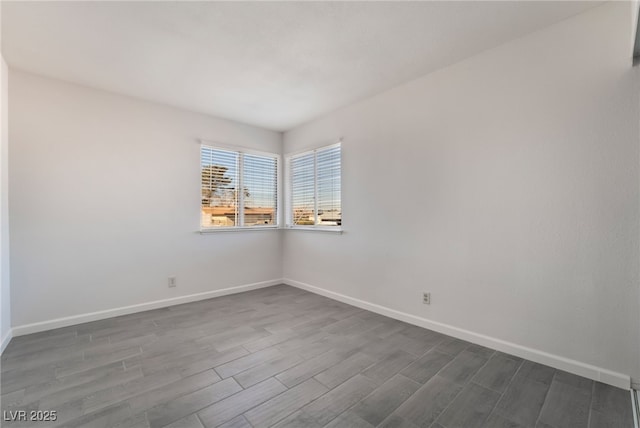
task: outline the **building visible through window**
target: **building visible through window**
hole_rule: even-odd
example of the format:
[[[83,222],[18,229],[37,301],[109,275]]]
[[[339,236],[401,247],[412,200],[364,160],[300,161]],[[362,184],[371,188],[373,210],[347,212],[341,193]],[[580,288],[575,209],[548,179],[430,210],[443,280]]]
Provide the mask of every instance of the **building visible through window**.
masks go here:
[[[277,225],[278,219],[277,205],[278,201],[277,189],[278,179],[278,155],[253,154],[212,147],[202,145],[201,150],[201,229],[228,227],[226,228],[273,226]]]
[[[288,215],[288,224],[293,227],[298,226],[342,226],[341,193],[341,145],[338,144],[291,156],[287,158],[290,191],[289,198],[290,211]]]

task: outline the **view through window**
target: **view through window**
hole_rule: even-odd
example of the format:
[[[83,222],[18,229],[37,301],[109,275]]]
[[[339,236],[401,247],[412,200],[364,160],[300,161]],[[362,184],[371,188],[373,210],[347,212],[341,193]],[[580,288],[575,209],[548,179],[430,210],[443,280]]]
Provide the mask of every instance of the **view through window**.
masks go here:
[[[288,161],[290,186],[290,226],[342,226],[341,195],[341,145],[337,144],[289,157]]]
[[[201,150],[201,228],[208,229],[225,227],[229,228],[242,227],[260,227],[277,225],[277,201],[278,155],[271,155],[253,154],[206,146],[202,145]]]

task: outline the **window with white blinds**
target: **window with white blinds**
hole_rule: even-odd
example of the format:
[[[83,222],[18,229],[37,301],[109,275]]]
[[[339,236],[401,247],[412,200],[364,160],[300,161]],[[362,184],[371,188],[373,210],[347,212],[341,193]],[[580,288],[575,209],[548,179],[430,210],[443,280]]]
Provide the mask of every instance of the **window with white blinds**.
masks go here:
[[[341,193],[341,145],[337,144],[288,157],[287,161],[288,169],[290,196],[288,219],[289,226],[295,227],[300,226],[342,226]]]
[[[278,155],[256,154],[213,147],[202,145],[201,150],[201,229],[278,226]]]

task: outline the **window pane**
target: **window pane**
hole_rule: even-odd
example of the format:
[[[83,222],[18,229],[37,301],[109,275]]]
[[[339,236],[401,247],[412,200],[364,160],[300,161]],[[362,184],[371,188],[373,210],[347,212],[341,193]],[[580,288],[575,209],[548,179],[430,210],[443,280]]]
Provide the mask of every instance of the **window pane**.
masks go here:
[[[230,227],[238,224],[238,194],[237,189],[239,181],[238,172],[239,153],[230,151],[216,149],[202,146],[201,151],[201,227],[205,228],[214,227]]]
[[[314,225],[314,196],[315,190],[314,175],[314,153],[307,154],[291,158],[290,165],[292,221],[294,225]]]
[[[273,225],[277,224],[277,216],[276,212],[277,202],[277,158],[274,157],[243,154],[243,180],[244,204],[244,226]]]
[[[318,211],[317,224],[325,226],[341,226],[341,147],[337,146],[324,149],[318,150],[316,155],[317,157],[317,185]]]

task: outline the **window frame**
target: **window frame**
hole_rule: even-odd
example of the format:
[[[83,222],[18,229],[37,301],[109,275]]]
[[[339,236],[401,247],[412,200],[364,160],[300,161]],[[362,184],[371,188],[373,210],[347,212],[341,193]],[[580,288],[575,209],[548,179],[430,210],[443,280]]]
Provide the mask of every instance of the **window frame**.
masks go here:
[[[342,150],[342,139],[338,142],[286,154],[284,161],[285,172],[283,177],[286,197],[285,200],[285,224],[284,228],[290,230],[299,230],[344,233],[344,220],[342,202],[342,185],[343,173]],[[315,225],[296,225],[293,221],[293,193],[291,171],[291,159],[303,156],[313,153],[314,170],[314,216],[317,220],[318,213],[317,202],[318,177],[317,170],[317,152],[330,149],[340,147],[340,199],[341,221],[341,225],[332,226],[313,224]]]
[[[238,166],[238,188],[243,188],[244,184],[243,171],[243,160],[245,154],[258,156],[270,157],[276,159],[276,203],[275,224],[267,225],[244,225],[244,192],[240,192],[238,199],[238,216],[240,224],[232,226],[221,226],[203,227],[202,222],[202,203],[200,198],[199,220],[198,221],[200,233],[232,232],[243,231],[272,230],[280,229],[282,224],[282,210],[283,202],[282,198],[283,194],[282,189],[282,172],[283,164],[281,155],[277,153],[267,152],[239,146],[223,144],[216,142],[204,140],[199,140],[198,152],[200,177],[200,187],[202,190],[202,183],[201,179],[202,169],[202,148],[238,153],[239,157]]]

